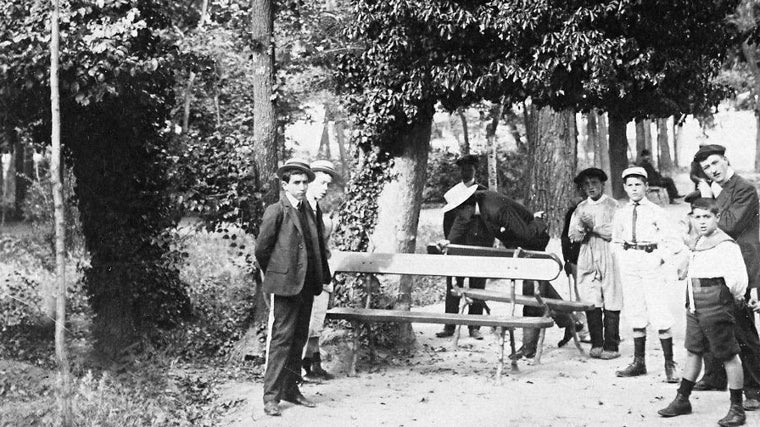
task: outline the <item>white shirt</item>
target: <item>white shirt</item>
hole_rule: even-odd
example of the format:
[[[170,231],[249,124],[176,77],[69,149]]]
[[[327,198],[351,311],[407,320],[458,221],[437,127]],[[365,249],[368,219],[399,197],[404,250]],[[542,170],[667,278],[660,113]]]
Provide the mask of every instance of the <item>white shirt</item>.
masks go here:
[[[636,243],[658,243],[657,253],[665,260],[665,254],[670,255],[681,252],[683,245],[677,237],[675,225],[669,221],[664,209],[650,201],[646,197],[639,201],[637,209]],[[619,244],[626,242],[633,243],[632,226],[632,219],[634,202],[630,201],[616,211],[613,221],[612,242]]]
[[[730,241],[723,241],[711,249],[700,251],[692,251],[688,270],[687,283],[690,311],[694,312],[694,299],[691,278],[713,278],[722,277],[735,299],[743,299],[745,294],[748,282],[747,272],[739,246],[735,243]]]

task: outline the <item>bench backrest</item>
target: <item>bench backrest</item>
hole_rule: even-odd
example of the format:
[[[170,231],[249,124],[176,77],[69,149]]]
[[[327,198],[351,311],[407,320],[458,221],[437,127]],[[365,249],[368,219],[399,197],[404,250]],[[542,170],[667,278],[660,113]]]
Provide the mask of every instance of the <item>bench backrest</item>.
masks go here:
[[[498,279],[535,280],[545,280],[550,281],[556,279],[561,271],[561,262],[554,256],[523,258],[480,256],[449,255],[445,256],[424,254],[372,253],[348,252],[333,251],[330,260],[330,267],[334,273],[343,272],[383,274],[416,275],[470,277]]]

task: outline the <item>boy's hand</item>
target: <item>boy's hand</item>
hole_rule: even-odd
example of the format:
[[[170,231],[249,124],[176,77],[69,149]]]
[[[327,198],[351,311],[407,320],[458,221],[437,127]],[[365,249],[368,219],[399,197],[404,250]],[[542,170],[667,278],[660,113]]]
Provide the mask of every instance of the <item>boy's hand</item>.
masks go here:
[[[451,241],[443,239],[445,240],[440,240],[436,242],[436,245],[441,252],[443,252],[447,247],[450,243],[450,242]]]
[[[748,303],[748,307],[752,309],[754,312],[759,313],[760,313],[760,304],[757,299],[752,298]]]

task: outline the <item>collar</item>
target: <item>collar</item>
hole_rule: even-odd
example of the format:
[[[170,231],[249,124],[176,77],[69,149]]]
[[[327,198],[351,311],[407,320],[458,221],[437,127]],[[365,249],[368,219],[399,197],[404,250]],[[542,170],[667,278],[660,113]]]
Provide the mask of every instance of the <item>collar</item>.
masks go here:
[[[308,202],[313,211],[316,212],[318,203],[317,199],[313,197],[312,196],[311,198],[307,192],[306,199]]]
[[[734,177],[735,173],[735,172],[732,167],[729,166],[727,169],[726,175],[726,179],[721,186],[721,184],[717,184],[722,187],[723,187]]]
[[[592,205],[596,205],[600,204],[608,197],[606,194],[602,194],[602,195],[599,199],[595,201],[589,197],[586,199],[588,203]]]
[[[644,205],[650,203],[648,199],[645,197],[638,202],[639,206]],[[627,204],[628,205],[633,206],[634,204],[634,203],[630,198]]]
[[[285,194],[286,197],[292,206],[297,209],[300,207],[300,200],[299,202],[296,198],[286,191]]]
[[[703,251],[711,249],[721,243],[728,241],[735,242],[730,236],[720,229],[716,229],[713,233],[708,236],[700,236],[696,242],[694,250],[697,251]]]

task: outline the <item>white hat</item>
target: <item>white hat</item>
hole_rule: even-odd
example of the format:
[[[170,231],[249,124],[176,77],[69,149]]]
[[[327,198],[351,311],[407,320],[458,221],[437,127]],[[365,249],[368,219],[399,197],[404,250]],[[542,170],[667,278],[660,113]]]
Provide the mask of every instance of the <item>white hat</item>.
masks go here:
[[[338,174],[333,163],[327,160],[316,160],[310,164],[310,169],[314,172],[321,172],[326,173],[334,177],[338,177]]]
[[[293,158],[286,161],[283,165],[278,168],[276,172],[277,176],[281,179],[284,172],[288,170],[295,170],[299,172],[307,175],[309,182],[313,181],[315,178],[314,172],[310,169],[309,165],[305,160],[297,158]]]
[[[648,175],[646,171],[643,167],[633,166],[626,169],[622,172],[622,178],[624,179],[629,176],[634,175],[641,176],[645,178],[646,179],[648,179]]]
[[[454,209],[470,198],[478,189],[478,185],[474,184],[470,186],[466,186],[464,183],[460,182],[445,193],[444,198],[447,203],[443,208],[444,213]]]

